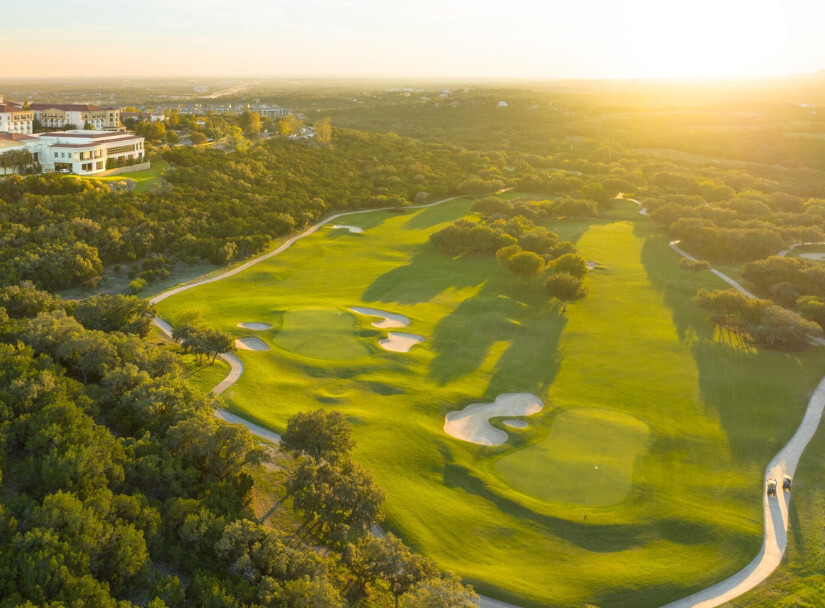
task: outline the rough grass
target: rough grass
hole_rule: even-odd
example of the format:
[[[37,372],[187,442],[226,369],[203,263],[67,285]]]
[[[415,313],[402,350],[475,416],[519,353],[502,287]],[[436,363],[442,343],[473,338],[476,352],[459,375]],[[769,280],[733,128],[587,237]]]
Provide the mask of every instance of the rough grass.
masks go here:
[[[371,468],[387,494],[386,527],[402,535],[412,546],[473,583],[480,592],[531,606],[656,606],[722,579],[751,560],[761,544],[761,480],[765,465],[798,425],[808,394],[825,371],[819,349],[790,354],[738,349],[716,340],[703,312],[691,302],[698,288],[724,286],[714,275],[680,271],[677,257],[647,219],[637,215],[632,221],[613,216],[551,223],[550,228],[578,244],[582,255],[603,265],[588,276],[590,296],[563,315],[537,284],[528,287],[489,258],[449,258],[427,245],[427,235],[469,212],[469,201],[454,202],[404,214],[377,212],[357,216],[365,232],[359,235],[323,228],[282,254],[229,279],[189,290],[158,305],[165,318],[184,309],[200,309],[216,326],[238,337],[246,334],[236,323],[271,319],[275,311],[366,306],[403,314],[411,318],[410,330],[428,341],[405,354],[381,351],[370,317],[355,317],[351,337],[368,353],[356,359],[323,360],[281,349],[239,353],[247,369],[241,380],[224,394],[233,411],[280,432],[293,413],[321,406],[342,411],[353,424],[357,459]],[[596,408],[630,415],[650,428],[645,450],[637,453],[626,497],[608,507],[580,506],[529,496],[507,484],[495,467],[499,459],[534,458],[536,463],[560,413],[575,408]],[[453,439],[443,432],[444,414],[472,403],[487,402],[504,392],[530,392],[542,398],[546,408],[502,446],[483,447]],[[576,468],[554,465],[547,449],[546,463],[557,482],[577,492]]]

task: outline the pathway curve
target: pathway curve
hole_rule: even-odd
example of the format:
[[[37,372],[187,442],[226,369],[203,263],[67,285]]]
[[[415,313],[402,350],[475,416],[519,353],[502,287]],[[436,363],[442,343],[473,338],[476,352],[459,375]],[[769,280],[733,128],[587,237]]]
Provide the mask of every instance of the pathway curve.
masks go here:
[[[761,490],[764,518],[764,532],[762,548],[752,562],[731,577],[685,598],[668,604],[661,608],[713,608],[740,596],[763,582],[780,564],[787,545],[788,509],[790,494],[782,492],[775,498],[769,498],[764,490],[767,479],[781,480],[783,475],[794,475],[799,459],[816,432],[825,408],[825,378],[823,378],[812,394],[803,419],[795,434],[768,465]],[[300,234],[290,238],[273,251],[253,259],[226,273],[169,290],[149,300],[154,304],[183,291],[230,277],[289,248],[295,242],[311,234],[324,225],[341,217],[381,210],[369,209],[336,214],[316,224]],[[256,436],[276,443],[280,441],[280,435],[222,409],[216,409],[214,415],[229,422],[243,424]],[[243,363],[231,353],[219,355],[231,366],[230,374],[212,390],[219,395],[239,379],[244,370]],[[480,595],[479,608],[518,608],[517,606]],[[733,279],[715,269],[711,269],[712,273],[748,297],[757,297]],[[157,316],[153,322],[171,338],[171,326]],[[690,260],[697,259],[678,247],[679,241],[671,241],[670,246],[675,252]],[[411,209],[429,207],[450,201],[460,197],[450,197],[429,204],[407,207]],[[638,206],[640,215],[649,215],[639,200],[626,198]],[[825,340],[816,339],[820,344],[825,344]],[[384,531],[377,527],[378,534]]]
[[[762,498],[764,526],[762,547],[758,555],[743,569],[722,581],[680,600],[668,604],[662,608],[714,608],[744,594],[766,580],[781,563],[787,544],[788,514],[790,494],[779,490],[776,497],[767,497],[766,486],[768,479],[782,480],[784,474],[793,476],[801,456],[817,430],[825,408],[825,378],[823,378],[813,392],[800,425],[791,439],[768,464],[760,491]],[[711,269],[712,273],[748,297],[756,299],[755,295],[731,278],[715,269]],[[671,241],[669,246],[683,257],[696,261],[694,257],[678,247],[679,241]],[[816,343],[825,344],[821,338],[812,338]]]

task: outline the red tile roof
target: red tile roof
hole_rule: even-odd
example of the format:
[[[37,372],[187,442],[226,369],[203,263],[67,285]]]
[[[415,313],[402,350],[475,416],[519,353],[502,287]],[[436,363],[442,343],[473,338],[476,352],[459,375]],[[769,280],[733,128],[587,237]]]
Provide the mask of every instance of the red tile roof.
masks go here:
[[[25,110],[19,106],[12,104],[6,103],[2,103],[4,104],[0,104],[0,113],[19,112],[26,112],[32,110]]]
[[[31,109],[40,111],[44,110],[55,109],[65,111],[100,111],[105,109],[101,107],[91,104],[52,104],[36,103],[30,105]]]
[[[37,138],[29,135],[17,133],[4,132],[0,132],[0,140],[7,141],[25,141],[36,140]]]

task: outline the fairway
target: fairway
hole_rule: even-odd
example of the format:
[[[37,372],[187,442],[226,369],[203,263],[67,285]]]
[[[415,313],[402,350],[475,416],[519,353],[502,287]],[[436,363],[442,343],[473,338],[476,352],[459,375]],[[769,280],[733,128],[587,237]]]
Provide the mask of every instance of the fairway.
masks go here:
[[[475,585],[479,592],[526,606],[579,606],[585,603],[632,608],[660,605],[719,580],[749,562],[760,549],[762,525],[759,503],[763,468],[795,430],[813,387],[825,373],[821,348],[792,353],[737,349],[715,340],[712,326],[691,300],[698,289],[725,286],[711,274],[680,271],[677,256],[647,218],[627,212],[583,220],[547,221],[547,227],[575,243],[584,257],[600,264],[586,279],[591,294],[564,314],[536,280],[531,286],[509,273],[493,258],[443,255],[428,243],[428,235],[469,214],[469,200],[458,200],[401,214],[378,211],[353,216],[363,233],[321,228],[286,251],[225,280],[196,287],[158,303],[162,317],[198,308],[213,325],[240,339],[256,336],[274,348],[267,351],[241,351],[245,374],[223,394],[231,411],[280,433],[293,413],[322,406],[343,412],[353,425],[357,459],[371,469],[387,495],[385,527],[402,536],[411,546]],[[449,436],[444,429],[447,414],[512,393],[532,394],[544,407],[522,419],[526,428],[508,426],[506,412],[488,421],[507,438],[497,445],[481,445]],[[390,332],[379,317],[348,312],[356,308],[370,308],[408,318],[406,331],[424,338],[407,352],[386,351],[378,345]],[[256,331],[236,326],[248,322],[271,324],[271,329]]]
[[[569,410],[558,415],[554,421],[549,436],[540,443],[505,457],[497,462],[496,469],[504,481],[519,491],[543,500],[586,506],[609,506],[623,500],[630,492],[635,460],[646,451],[649,432],[647,425],[635,418],[612,410],[582,408]]]

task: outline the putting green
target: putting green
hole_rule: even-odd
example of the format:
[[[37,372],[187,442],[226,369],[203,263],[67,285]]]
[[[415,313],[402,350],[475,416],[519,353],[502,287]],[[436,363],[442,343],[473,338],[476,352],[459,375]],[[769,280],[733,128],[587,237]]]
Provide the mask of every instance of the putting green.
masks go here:
[[[503,457],[496,463],[496,470],[506,483],[520,492],[547,501],[594,507],[603,507],[615,504],[627,497],[631,489],[634,464],[637,458],[645,453],[650,432],[648,426],[637,418],[614,410],[591,408],[577,408],[562,412],[554,419],[550,434],[544,441]]]
[[[328,308],[309,308],[292,310],[284,312],[282,326],[274,338],[275,343],[284,350],[307,357],[326,360],[347,360],[356,359],[369,353],[369,350],[355,334],[355,320],[352,314],[343,310]]]

